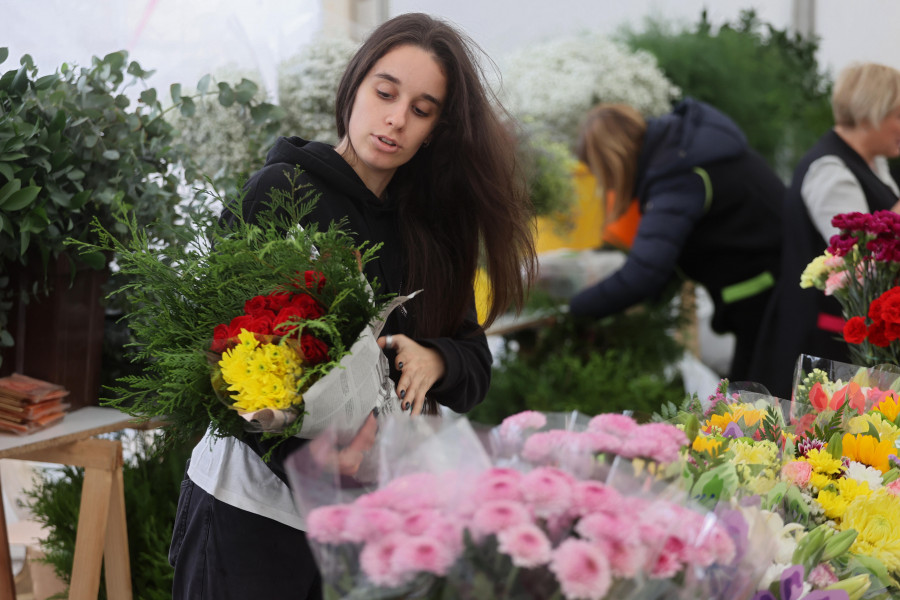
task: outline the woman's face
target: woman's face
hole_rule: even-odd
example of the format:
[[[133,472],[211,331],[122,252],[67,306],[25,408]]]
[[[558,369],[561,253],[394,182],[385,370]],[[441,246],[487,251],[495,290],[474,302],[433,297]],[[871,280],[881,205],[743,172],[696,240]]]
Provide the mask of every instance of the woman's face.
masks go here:
[[[394,48],[379,59],[363,79],[356,93],[345,137],[339,143],[336,149],[347,161],[370,190],[379,197],[383,192],[397,168],[409,161],[428,138],[437,123],[446,94],[446,78],[439,64],[432,54],[417,46],[405,45]]]
[[[894,158],[900,156],[900,106],[888,113],[888,114],[877,129],[873,129],[871,138],[873,154],[885,156],[889,158]]]

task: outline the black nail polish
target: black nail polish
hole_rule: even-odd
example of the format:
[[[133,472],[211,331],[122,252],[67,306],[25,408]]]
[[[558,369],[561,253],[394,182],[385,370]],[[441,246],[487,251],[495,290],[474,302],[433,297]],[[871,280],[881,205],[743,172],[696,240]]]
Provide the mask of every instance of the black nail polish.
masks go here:
[[[403,406],[404,411],[405,410],[407,410],[410,408],[410,404],[409,402],[405,402]]]
[[[401,390],[399,394],[400,399],[404,399],[406,394],[406,390]]]
[[[404,363],[403,362],[399,362],[398,366],[398,370],[402,370]]]
[[[372,414],[377,418],[379,415],[379,406],[378,408],[377,406],[372,409]]]

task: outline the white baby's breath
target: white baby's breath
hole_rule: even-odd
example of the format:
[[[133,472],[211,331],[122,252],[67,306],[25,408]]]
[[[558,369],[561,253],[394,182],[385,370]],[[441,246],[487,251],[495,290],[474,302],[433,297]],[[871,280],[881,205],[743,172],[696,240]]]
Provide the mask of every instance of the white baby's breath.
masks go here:
[[[615,102],[630,104],[646,116],[657,116],[670,110],[672,101],[680,96],[680,90],[668,80],[658,66],[654,57],[645,51],[634,52],[597,32],[589,32],[552,39],[543,43],[529,46],[510,55],[502,62],[503,82],[499,95],[511,113],[526,122],[534,122],[552,133],[558,139],[572,144],[579,121],[593,105],[602,102]]]

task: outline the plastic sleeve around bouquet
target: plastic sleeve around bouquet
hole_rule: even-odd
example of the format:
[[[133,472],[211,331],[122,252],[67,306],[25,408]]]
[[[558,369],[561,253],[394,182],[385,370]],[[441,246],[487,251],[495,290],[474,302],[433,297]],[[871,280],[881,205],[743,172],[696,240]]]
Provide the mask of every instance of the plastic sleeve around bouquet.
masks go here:
[[[544,413],[533,411],[526,411],[509,417],[490,432],[490,446],[494,462],[499,465],[515,467],[552,466],[560,468],[578,477],[607,481],[623,470],[629,474],[643,474],[643,479],[650,477],[665,478],[667,466],[679,460],[681,450],[688,442],[687,437],[678,427],[664,423],[640,424],[628,415],[608,413],[590,417],[575,411],[568,413]]]
[[[861,366],[804,354],[799,357],[795,369],[791,403],[790,420],[802,430],[806,429],[824,412],[843,410],[845,417],[865,412],[892,394],[896,398],[900,389],[900,365],[881,365],[873,367]]]
[[[320,458],[341,452],[340,443],[323,449],[323,436],[288,458],[286,467],[296,503],[306,517],[308,537],[329,592],[344,598],[440,597],[446,590],[456,598],[519,598],[580,597],[629,599],[705,597],[712,580],[704,575],[716,565],[732,565],[743,542],[732,534],[746,529],[732,527],[708,510],[686,504],[684,494],[671,487],[651,488],[626,482],[623,476],[613,485],[557,468],[517,462],[515,467],[494,465],[483,439],[464,417],[411,419],[402,414],[379,418],[380,430],[375,447],[369,453],[372,464],[362,469],[371,477],[349,479],[336,473],[334,462]]]

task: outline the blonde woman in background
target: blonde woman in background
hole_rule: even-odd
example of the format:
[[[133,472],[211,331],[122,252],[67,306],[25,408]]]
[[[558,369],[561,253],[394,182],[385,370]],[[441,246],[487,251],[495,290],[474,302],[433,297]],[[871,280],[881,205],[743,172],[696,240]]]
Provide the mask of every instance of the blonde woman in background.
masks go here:
[[[891,176],[886,159],[900,157],[900,70],[874,63],[858,63],[845,68],[837,77],[832,97],[832,107],[835,123],[797,164],[785,202],[783,278],[774,296],[766,320],[751,375],[779,397],[790,397],[796,360],[801,353],[850,363],[848,348],[841,336],[844,322],[839,302],[817,290],[799,288],[800,275],[807,265],[827,248],[831,236],[839,232],[830,224],[833,216],[843,213],[898,209],[898,186]]]
[[[632,106],[601,104],[590,111],[582,125],[578,155],[605,189],[614,193],[614,204],[608,221],[622,216],[636,197],[642,217],[624,266],[608,278],[574,296],[569,304],[572,315],[599,318],[611,315],[660,294],[675,275],[685,276],[704,286],[712,297],[715,310],[712,323],[714,331],[735,333],[736,347],[730,370],[731,379],[745,379],[760,323],[777,276],[780,259],[781,203],[785,188],[782,182],[762,158],[748,146],[745,135],[730,118],[709,105],[688,97],[665,116],[645,120]]]

